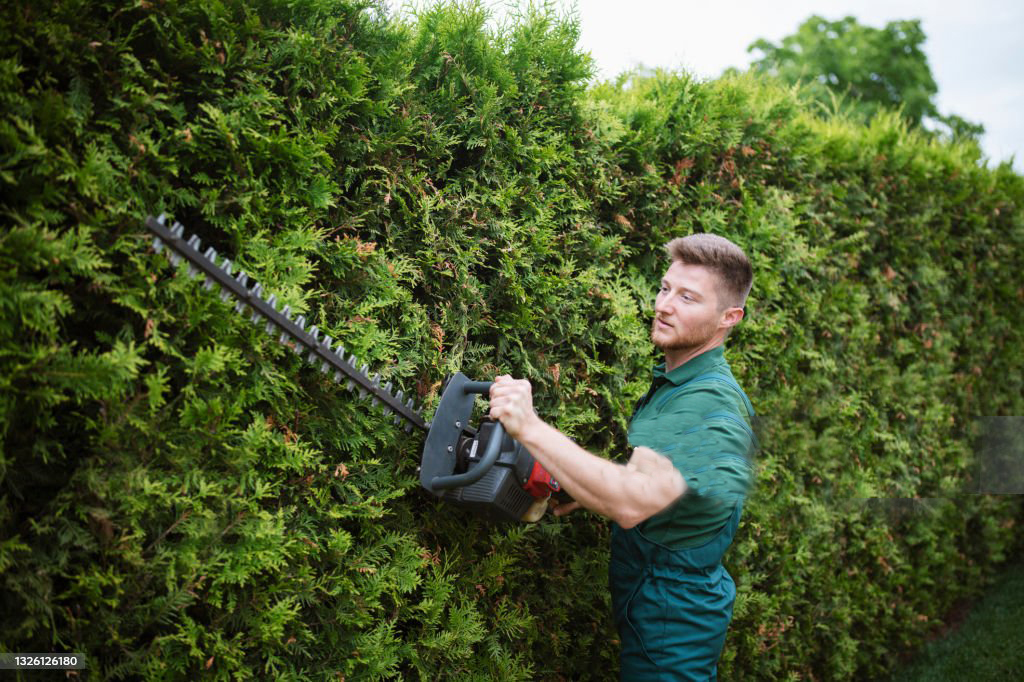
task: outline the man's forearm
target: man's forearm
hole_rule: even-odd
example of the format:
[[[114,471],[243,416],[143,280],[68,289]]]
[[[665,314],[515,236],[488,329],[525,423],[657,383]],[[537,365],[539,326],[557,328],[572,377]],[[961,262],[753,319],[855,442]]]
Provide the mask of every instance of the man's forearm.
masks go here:
[[[613,519],[627,529],[651,515],[655,511],[643,502],[663,492],[647,490],[653,485],[665,485],[646,472],[615,463],[586,451],[556,429],[538,418],[520,433],[518,439],[527,449],[583,507]]]
[[[628,465],[619,465],[594,455],[579,447],[563,434],[540,419],[532,407],[532,389],[529,382],[504,375],[496,378],[490,389],[490,417],[501,421],[508,433],[519,442],[558,480],[580,505],[613,519],[625,528],[631,527],[665,508],[686,491],[685,482],[670,460],[647,448],[635,448]]]

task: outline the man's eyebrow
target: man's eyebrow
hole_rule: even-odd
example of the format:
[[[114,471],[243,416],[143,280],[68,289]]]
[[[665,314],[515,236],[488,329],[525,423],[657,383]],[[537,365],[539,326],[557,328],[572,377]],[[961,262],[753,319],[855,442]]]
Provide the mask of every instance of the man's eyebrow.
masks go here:
[[[680,286],[681,291],[691,294],[698,298],[703,300],[704,296],[696,290],[689,288],[685,286]],[[661,279],[661,285],[665,287],[671,288],[670,283],[665,279]]]

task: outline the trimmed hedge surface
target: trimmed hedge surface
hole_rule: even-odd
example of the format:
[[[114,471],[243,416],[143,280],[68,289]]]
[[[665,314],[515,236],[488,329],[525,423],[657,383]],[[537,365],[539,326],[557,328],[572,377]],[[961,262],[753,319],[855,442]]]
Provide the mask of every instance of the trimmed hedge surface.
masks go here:
[[[1016,498],[977,494],[974,416],[1022,414],[1024,182],[1007,164],[988,169],[973,143],[947,143],[907,129],[895,113],[863,125],[815,116],[796,92],[747,76],[704,82],[668,72],[587,87],[592,64],[576,45],[578,26],[544,11],[528,11],[498,30],[477,5],[438,5],[403,23],[373,3],[344,0],[15,2],[0,7],[0,387],[0,645],[10,651],[83,651],[90,657],[89,679],[614,679],[618,655],[606,592],[608,525],[583,513],[530,526],[492,525],[436,502],[417,487],[420,444],[269,338],[152,251],[140,225],[146,214],[167,212],[356,354],[432,408],[444,377],[457,369],[479,379],[506,371],[532,380],[541,414],[594,451],[622,458],[629,407],[646,387],[655,357],[646,332],[667,239],[697,230],[721,233],[748,249],[756,270],[748,317],[728,341],[728,358],[764,420],[757,486],[727,564],[740,589],[720,672],[725,679],[866,679],[891,670],[899,650],[919,642],[955,600],[982,587],[1013,544],[1022,509]]]

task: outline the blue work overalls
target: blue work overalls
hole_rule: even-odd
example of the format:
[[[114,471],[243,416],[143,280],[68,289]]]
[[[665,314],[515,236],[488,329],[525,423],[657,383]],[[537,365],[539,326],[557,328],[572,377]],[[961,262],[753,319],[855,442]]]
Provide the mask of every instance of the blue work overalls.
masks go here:
[[[647,539],[637,527],[626,530],[614,523],[612,534],[612,560],[609,573],[614,618],[621,640],[620,678],[623,682],[672,681],[705,681],[717,679],[717,665],[731,617],[736,591],[732,578],[722,565],[721,560],[738,527],[743,503],[737,503],[729,520],[716,536],[703,545],[681,549],[671,549]]]
[[[645,536],[642,524],[627,530],[613,523],[609,575],[614,620],[621,640],[620,679],[624,682],[673,681],[717,681],[717,664],[731,619],[736,592],[734,581],[721,563],[724,553],[731,543],[739,525],[743,504],[742,495],[735,503],[731,514],[716,535],[702,545],[673,549]],[[751,417],[755,413],[748,398],[732,377],[716,372],[701,374],[695,369],[699,375],[680,384],[673,392],[698,384],[721,382],[737,392]],[[657,391],[660,382],[655,382],[647,396],[639,401],[634,418],[642,405]],[[713,361],[715,357],[710,355],[704,360]]]

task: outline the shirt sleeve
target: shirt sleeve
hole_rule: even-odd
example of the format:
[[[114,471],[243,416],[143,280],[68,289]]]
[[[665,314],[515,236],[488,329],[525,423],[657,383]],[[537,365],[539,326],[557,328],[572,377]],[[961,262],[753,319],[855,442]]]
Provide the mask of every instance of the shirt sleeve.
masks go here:
[[[737,393],[734,399],[728,392],[736,393],[728,387],[702,387],[676,395],[660,409],[657,420],[658,433],[648,433],[648,440],[655,443],[648,446],[670,459],[683,476],[687,485],[685,496],[694,496],[731,506],[748,493],[753,481],[753,455],[756,441],[745,409]]]
[[[749,450],[750,439],[736,433],[734,427],[718,423],[706,423],[697,432],[682,440],[680,448],[668,456],[684,477],[688,489],[686,494],[710,499],[719,497],[724,504],[733,505],[739,498],[747,496],[752,483],[753,471]]]

